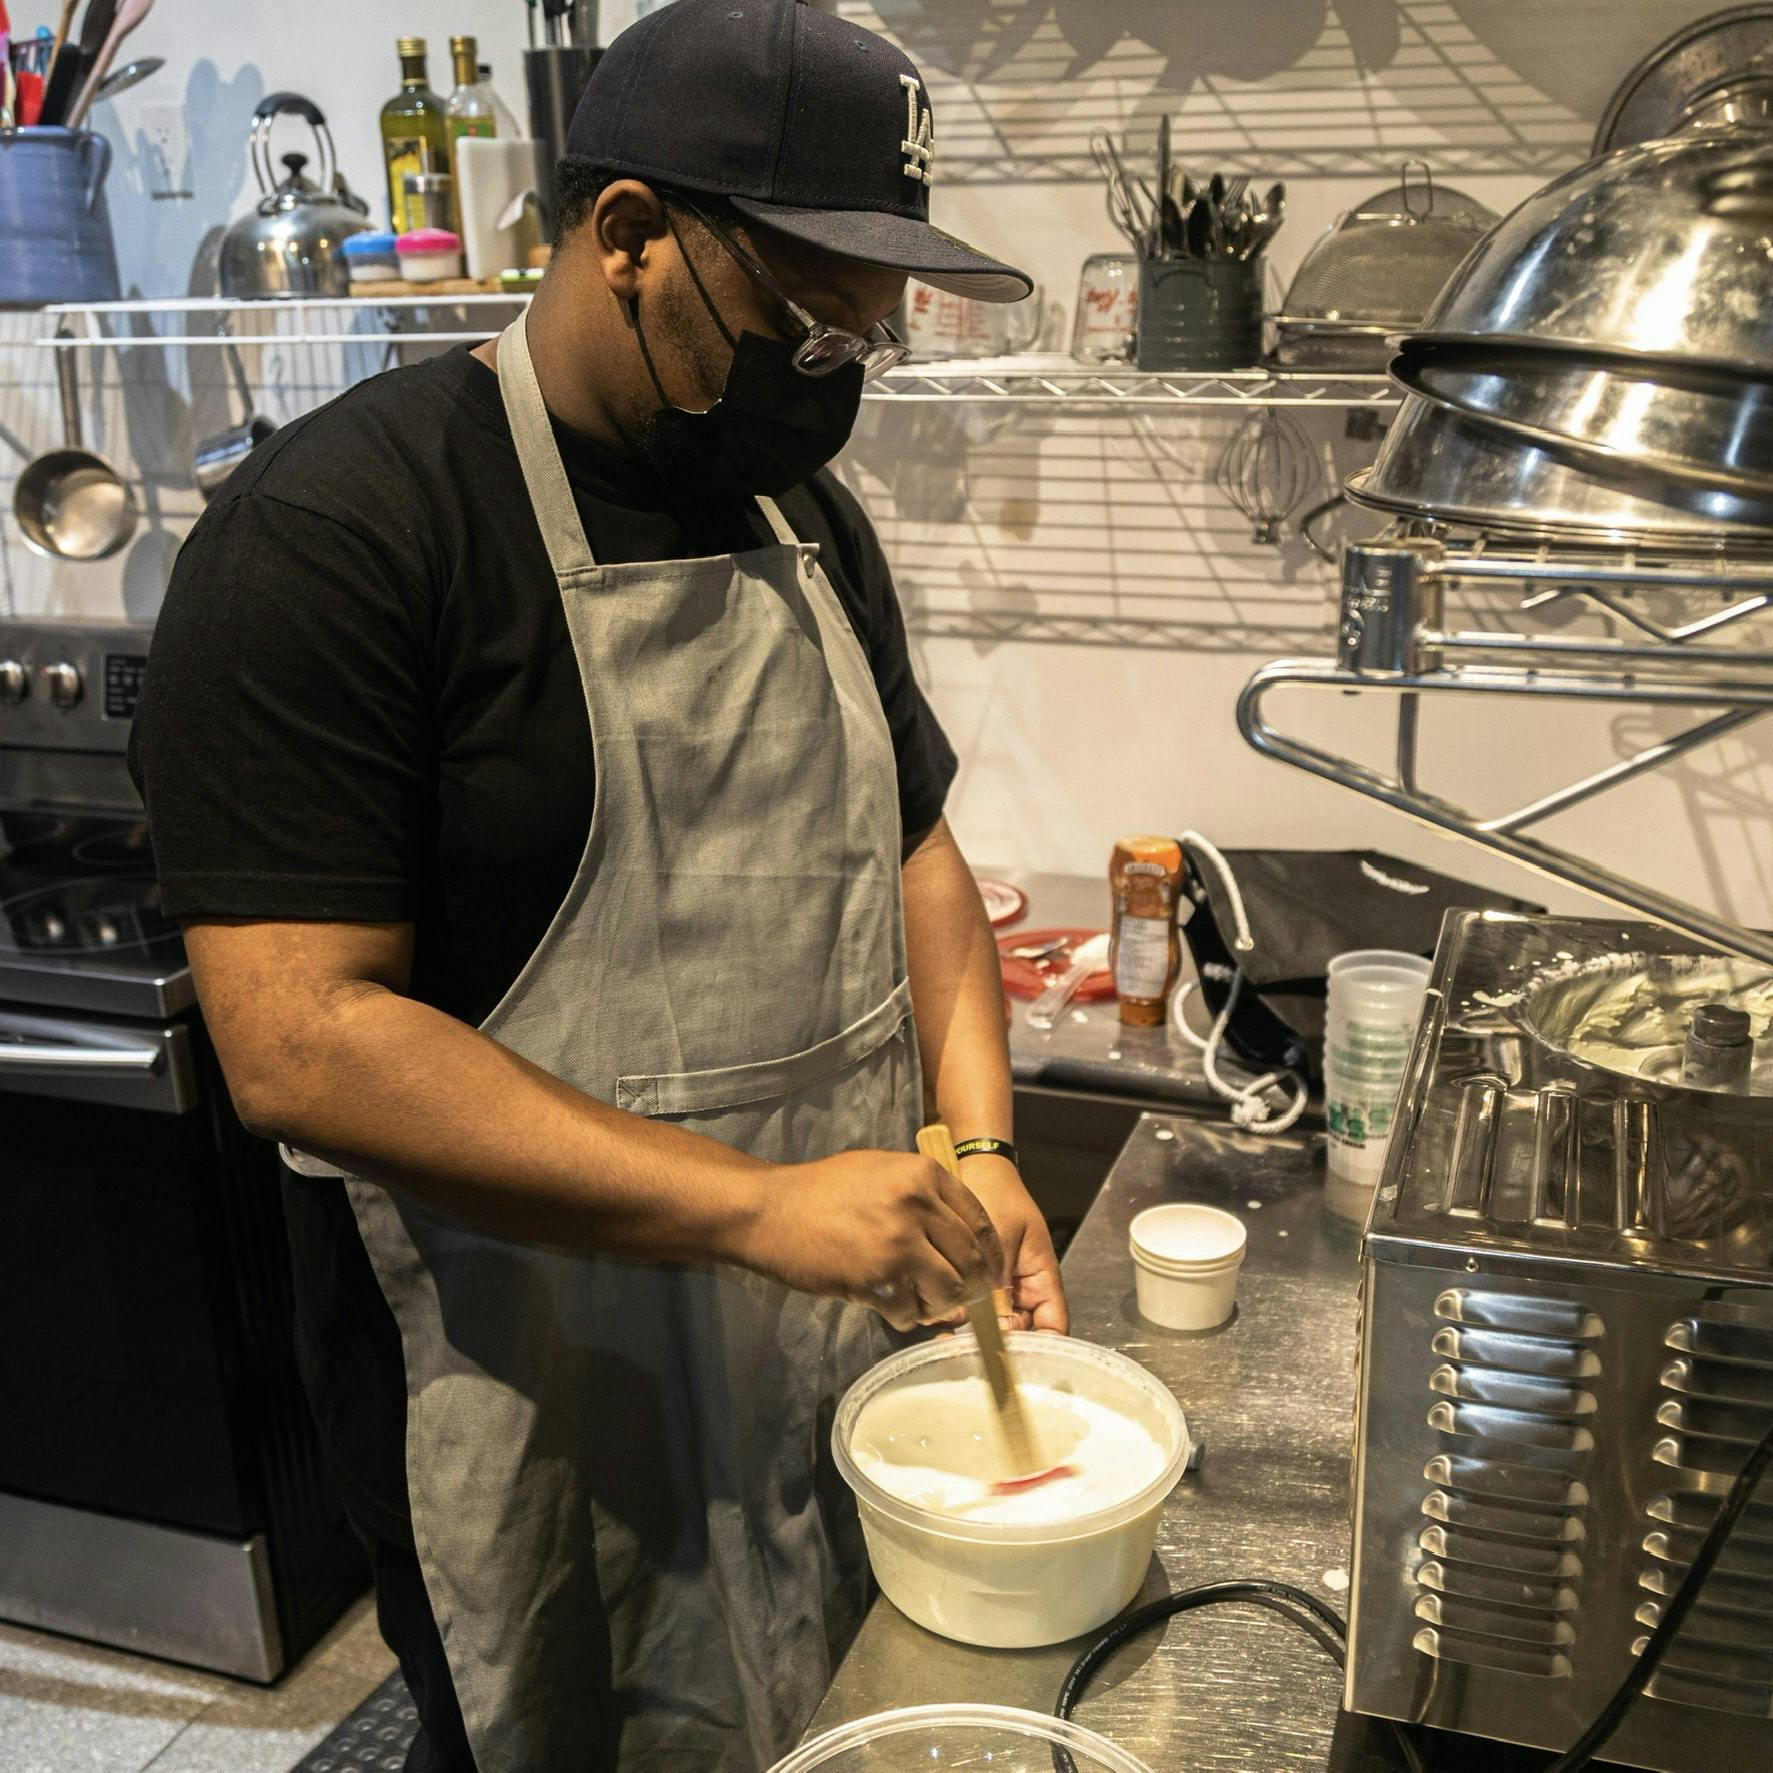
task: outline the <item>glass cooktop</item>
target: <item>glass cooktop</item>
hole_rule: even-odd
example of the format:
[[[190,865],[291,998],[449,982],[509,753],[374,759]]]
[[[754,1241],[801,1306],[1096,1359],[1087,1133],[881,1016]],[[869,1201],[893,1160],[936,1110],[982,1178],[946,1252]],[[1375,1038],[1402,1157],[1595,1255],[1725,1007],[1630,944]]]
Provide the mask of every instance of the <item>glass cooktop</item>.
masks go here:
[[[169,1015],[189,1006],[194,998],[179,926],[162,912],[144,816],[29,808],[0,811],[0,1000],[146,1016]]]

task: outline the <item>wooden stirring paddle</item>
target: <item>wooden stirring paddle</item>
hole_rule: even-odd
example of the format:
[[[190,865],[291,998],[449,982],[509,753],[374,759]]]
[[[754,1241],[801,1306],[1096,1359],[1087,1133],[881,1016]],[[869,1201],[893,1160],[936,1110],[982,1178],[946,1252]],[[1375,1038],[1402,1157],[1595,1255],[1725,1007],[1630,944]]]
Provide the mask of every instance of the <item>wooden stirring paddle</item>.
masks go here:
[[[1011,1494],[1058,1477],[1074,1475],[1074,1468],[1068,1465],[1047,1466],[1040,1456],[1016,1381],[1000,1322],[998,1297],[991,1289],[977,1293],[965,1303],[968,1320],[975,1333],[987,1382],[992,1395],[1010,1476],[992,1486],[993,1494]],[[944,1123],[932,1123],[916,1135],[920,1153],[941,1165],[957,1182],[962,1181],[950,1132]]]

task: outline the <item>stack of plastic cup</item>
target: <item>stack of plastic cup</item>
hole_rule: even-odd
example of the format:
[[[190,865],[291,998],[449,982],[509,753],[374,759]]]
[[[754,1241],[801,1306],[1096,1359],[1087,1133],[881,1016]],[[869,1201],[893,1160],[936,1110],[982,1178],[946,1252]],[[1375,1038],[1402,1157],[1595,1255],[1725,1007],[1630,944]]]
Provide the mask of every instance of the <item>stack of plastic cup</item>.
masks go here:
[[[1324,1074],[1325,1104],[1329,1133],[1327,1204],[1340,1217],[1364,1224],[1384,1164],[1400,1089],[1432,965],[1416,955],[1386,950],[1358,950],[1339,955],[1330,963]]]

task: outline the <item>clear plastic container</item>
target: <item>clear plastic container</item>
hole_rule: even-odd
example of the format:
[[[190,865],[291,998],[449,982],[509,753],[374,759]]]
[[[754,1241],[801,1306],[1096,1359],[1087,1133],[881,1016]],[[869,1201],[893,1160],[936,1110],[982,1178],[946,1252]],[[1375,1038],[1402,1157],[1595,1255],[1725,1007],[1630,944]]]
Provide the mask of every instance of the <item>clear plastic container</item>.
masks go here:
[[[855,1493],[874,1574],[886,1596],[913,1621],[945,1637],[989,1648],[1026,1648],[1056,1643],[1099,1628],[1131,1601],[1146,1576],[1163,1503],[1193,1456],[1184,1412],[1166,1386],[1130,1358],[1097,1345],[1057,1336],[1018,1331],[1006,1337],[1019,1381],[1068,1390],[1126,1416],[1155,1437],[1167,1460],[1156,1478],[1122,1502],[1060,1523],[1001,1523],[936,1513],[891,1495],[861,1470],[850,1450],[858,1421],[869,1402],[890,1388],[976,1377],[980,1359],[971,1334],[939,1338],[888,1357],[853,1385],[840,1404],[832,1433],[838,1470]]]
[[[1015,1708],[986,1705],[945,1704],[901,1708],[842,1725],[808,1743],[770,1769],[773,1773],[905,1773],[912,1768],[991,1769],[991,1773],[1050,1773],[1065,1763],[1054,1749],[1066,1750],[1077,1773],[1150,1773],[1143,1763],[1097,1734],[1065,1720]]]

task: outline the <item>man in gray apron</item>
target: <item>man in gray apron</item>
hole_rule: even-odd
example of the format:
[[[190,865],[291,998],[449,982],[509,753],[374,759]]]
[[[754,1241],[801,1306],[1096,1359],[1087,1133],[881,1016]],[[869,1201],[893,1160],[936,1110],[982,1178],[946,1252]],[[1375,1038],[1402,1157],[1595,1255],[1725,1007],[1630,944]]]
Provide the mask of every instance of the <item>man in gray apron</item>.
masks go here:
[[[408,1766],[499,1773],[752,1773],[790,1748],[822,1695],[866,1599],[860,1535],[827,1447],[835,1401],[907,1328],[948,1320],[968,1289],[1008,1280],[1019,1322],[1066,1328],[1052,1245],[1015,1172],[996,952],[969,874],[944,826],[904,831],[902,744],[882,706],[881,678],[821,555],[777,503],[817,473],[848,437],[864,381],[904,354],[879,324],[912,274],[996,301],[1026,294],[1026,278],[928,227],[934,140],[922,81],[893,45],[791,0],[683,0],[626,33],[603,59],[571,130],[557,257],[529,312],[452,374],[495,381],[528,504],[495,515],[539,532],[587,715],[596,791],[576,868],[529,957],[473,1029],[415,994],[413,926],[362,915],[254,916],[184,857],[193,778],[227,789],[254,769],[216,715],[170,739],[167,688],[190,655],[232,645],[256,709],[307,636],[243,632],[239,586],[201,615],[204,588],[181,560],[151,665],[138,753],[169,902],[184,915],[204,1008],[244,1118],[285,1141],[294,1223],[324,1188],[344,1199],[395,1326],[404,1376],[404,1486],[413,1573],[377,1562],[382,1617],[418,1699],[426,1735]],[[596,439],[687,501],[742,500],[765,527],[757,544],[677,558],[599,561],[562,454],[574,434]],[[318,505],[330,435],[371,474],[343,400],[270,449],[205,527],[248,526],[257,505],[275,508],[290,571],[352,521]],[[433,684],[453,613],[449,601],[386,648],[362,699],[393,703],[400,674]],[[465,544],[387,501],[361,567],[366,585],[406,546],[458,569]],[[972,1147],[964,1189],[910,1151],[919,1122],[938,1114]],[[424,766],[443,847],[472,760],[447,747]],[[335,1350],[311,1381],[329,1445],[348,1434]],[[310,589],[309,625],[342,620],[325,574]],[[460,675],[448,671],[427,718],[448,730]],[[259,806],[234,824],[301,824],[300,808]],[[336,904],[367,906],[341,872]],[[323,721],[291,741],[325,747]],[[424,448],[391,430],[388,453]]]

